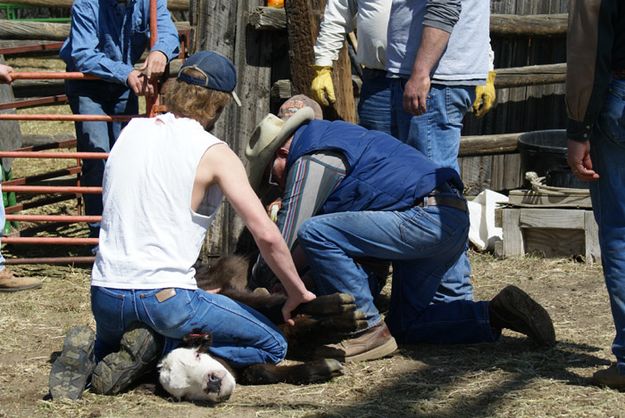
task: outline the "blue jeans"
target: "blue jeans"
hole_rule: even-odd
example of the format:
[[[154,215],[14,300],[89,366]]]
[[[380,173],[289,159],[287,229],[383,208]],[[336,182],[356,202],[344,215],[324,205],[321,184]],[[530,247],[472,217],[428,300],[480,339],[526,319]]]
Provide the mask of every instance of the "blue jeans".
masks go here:
[[[66,91],[71,110],[75,114],[114,115],[132,115],[138,113],[138,98],[127,86],[101,81],[66,81]],[[122,122],[76,122],[77,152],[109,152],[126,123]],[[84,159],[82,163],[81,186],[98,187],[102,185],[105,160],[96,160]],[[102,196],[95,194],[83,194],[86,215],[97,216],[102,214]],[[97,237],[99,232],[99,223],[90,224],[90,237]]]
[[[378,211],[344,212],[315,216],[303,223],[298,232],[299,242],[306,254],[315,282],[317,295],[324,295],[339,292],[353,294],[357,308],[365,313],[369,328],[373,327],[383,319],[375,306],[367,272],[353,258],[369,257],[393,261],[393,275],[391,305],[387,322],[392,333],[399,342],[464,343],[491,341],[496,339],[489,324],[487,304],[466,301],[433,305],[432,300],[447,269],[452,266],[463,251],[468,232],[468,216],[464,211],[444,206],[431,206],[425,208],[416,206],[404,211]]]
[[[594,128],[591,139],[591,157],[594,169],[601,176],[598,180],[590,183],[593,212],[599,228],[599,237],[604,275],[609,296],[616,334],[612,347],[613,352],[617,359],[617,366],[621,374],[625,374],[625,80],[613,80],[610,85],[609,92]]]
[[[96,321],[96,338],[95,351],[96,359],[100,360],[109,353],[118,350],[121,338],[125,330],[134,322],[141,322],[167,338],[163,354],[165,354],[178,346],[182,337],[191,332],[211,332],[212,339],[211,353],[228,361],[236,368],[261,363],[277,363],[285,358],[287,347],[285,339],[278,329],[266,318],[258,312],[223,295],[211,294],[200,289],[192,290],[175,288],[176,295],[160,302],[155,295],[163,289],[137,290],[115,289],[100,287],[91,287],[92,310]]]
[[[416,116],[406,113],[403,109],[403,93],[406,80],[401,78],[391,79],[392,113],[396,129],[394,136],[417,149],[437,164],[447,167],[451,167],[460,172],[457,159],[459,148],[463,117],[471,107],[475,96],[475,88],[471,86],[459,86],[449,87],[433,84],[426,102],[427,111],[424,115]],[[471,269],[466,250],[469,244],[465,241],[465,251],[445,275],[438,291],[434,298],[433,302],[446,302],[473,299],[473,290],[471,282]]]
[[[358,106],[359,124],[367,129],[381,131],[391,135],[395,128],[392,126],[391,107],[391,100],[390,79],[386,77],[386,72],[381,70],[375,70],[363,68],[362,86]]]

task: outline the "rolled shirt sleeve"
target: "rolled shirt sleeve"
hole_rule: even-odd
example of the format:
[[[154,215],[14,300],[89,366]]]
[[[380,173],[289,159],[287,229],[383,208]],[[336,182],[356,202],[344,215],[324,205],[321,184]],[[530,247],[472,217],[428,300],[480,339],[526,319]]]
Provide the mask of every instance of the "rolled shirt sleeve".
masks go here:
[[[175,58],[179,55],[179,40],[178,33],[170,14],[167,8],[167,4],[166,0],[160,0],[157,4],[157,26],[158,34],[156,43],[151,50],[163,52],[167,58],[168,62]]]
[[[355,0],[329,0],[326,5],[319,32],[314,49],[315,57],[315,65],[322,66],[332,66],[334,61],[338,59],[338,54],[344,43],[345,35],[353,30],[355,17],[357,10],[357,6]]]
[[[423,25],[436,28],[446,32],[451,33],[456,23],[458,22],[462,8],[461,0],[428,0],[426,5],[425,16],[424,15]]]
[[[68,39],[61,50],[61,56],[65,61],[70,69],[97,76],[103,79],[115,81],[121,84],[125,84],[129,74],[133,70],[133,66],[120,60],[113,59],[99,49],[100,41],[99,8],[98,3],[86,0],[76,0],[72,7],[71,31]]]

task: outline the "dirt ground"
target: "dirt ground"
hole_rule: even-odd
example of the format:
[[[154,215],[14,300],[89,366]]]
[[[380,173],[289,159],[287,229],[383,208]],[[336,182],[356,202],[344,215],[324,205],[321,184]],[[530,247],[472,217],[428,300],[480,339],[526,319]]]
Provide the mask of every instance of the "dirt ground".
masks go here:
[[[51,360],[61,349],[64,333],[70,325],[85,324],[93,326],[89,304],[89,269],[47,266],[19,268],[20,273],[36,275],[45,281],[42,289],[0,296],[0,417],[159,417],[163,416],[192,417],[209,415],[231,417],[292,417],[315,416],[340,417],[401,417],[406,416],[467,417],[471,416],[522,417],[560,416],[583,417],[623,416],[625,395],[616,391],[589,386],[588,379],[594,371],[609,364],[611,357],[609,347],[614,333],[607,298],[599,267],[562,259],[532,258],[497,260],[488,255],[471,253],[476,299],[490,299],[508,282],[520,286],[545,305],[554,321],[559,342],[553,349],[537,350],[521,335],[506,331],[498,343],[463,346],[441,346],[419,345],[401,348],[393,358],[345,366],[344,375],[328,383],[305,386],[281,385],[261,386],[239,386],[229,402],[217,406],[199,405],[162,398],[140,388],[116,397],[99,396],[88,392],[77,402],[45,401]]]
[[[507,331],[498,343],[463,346],[441,346],[421,345],[402,347],[393,357],[365,363],[345,365],[344,375],[324,384],[297,386],[284,384],[267,386],[239,386],[228,403],[215,406],[172,401],[139,388],[117,397],[99,396],[88,392],[77,402],[46,400],[48,375],[52,361],[61,349],[65,332],[70,326],[80,324],[94,325],[89,303],[89,270],[81,267],[35,266],[15,267],[17,272],[43,278],[43,289],[0,295],[0,417],[199,417],[208,416],[233,417],[512,417],[625,417],[625,393],[591,386],[588,381],[593,372],[608,365],[611,360],[610,345],[614,332],[600,267],[563,259],[526,258],[498,260],[489,255],[471,253],[476,300],[490,299],[507,284],[514,284],[524,289],[544,305],[554,320],[558,341],[556,347],[546,350],[535,349],[523,336]],[[14,246],[2,249],[4,256],[57,256],[60,249]],[[47,124],[22,124],[24,133],[72,133],[72,124],[55,122]],[[86,236],[85,226],[65,226],[54,231],[65,236]],[[65,213],[74,210],[68,202],[46,210],[52,213]],[[15,175],[29,174],[30,168],[25,163],[15,162]],[[84,248],[63,248],[64,254],[86,255]],[[66,113],[66,108],[58,107],[42,110]]]

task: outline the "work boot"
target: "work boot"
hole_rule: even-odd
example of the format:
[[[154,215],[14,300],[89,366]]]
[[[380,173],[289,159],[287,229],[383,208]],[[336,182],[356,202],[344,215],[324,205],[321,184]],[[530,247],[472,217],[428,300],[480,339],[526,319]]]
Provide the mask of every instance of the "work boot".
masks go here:
[[[42,284],[41,280],[31,277],[15,277],[12,272],[8,268],[4,268],[4,269],[0,271],[0,292],[14,292],[23,290],[40,288]]]
[[[79,399],[95,366],[94,351],[95,333],[87,326],[74,326],[67,333],[64,342],[62,353],[57,357],[52,366],[49,378],[49,387],[50,393],[53,399],[66,398],[73,400]]]
[[[526,335],[539,345],[549,347],[555,345],[555,333],[552,321],[547,311],[527,294],[516,286],[510,285],[501,290],[490,302],[489,305],[490,323],[493,328],[500,329],[506,328]]]
[[[352,338],[346,339],[336,344],[329,344],[318,347],[314,352],[314,358],[333,358],[343,362],[355,362],[379,359],[391,355],[397,348],[397,343],[390,333],[384,321],[375,326]]]
[[[162,351],[162,338],[155,332],[143,324],[135,324],[128,329],[122,337],[119,351],[106,356],[97,365],[93,373],[92,382],[92,389],[95,393],[107,395],[114,395],[124,391],[144,375],[155,367]]]
[[[600,370],[594,373],[591,379],[592,383],[599,386],[604,386],[619,390],[625,390],[625,375],[621,374],[620,373],[615,363],[610,366],[606,369]]]

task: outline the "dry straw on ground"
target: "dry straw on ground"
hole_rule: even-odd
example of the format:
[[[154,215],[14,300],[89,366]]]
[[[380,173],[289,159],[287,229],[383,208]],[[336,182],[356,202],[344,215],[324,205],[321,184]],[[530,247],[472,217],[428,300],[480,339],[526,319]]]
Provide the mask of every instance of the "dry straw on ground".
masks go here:
[[[41,290],[0,295],[0,417],[62,416],[73,417],[159,417],[163,416],[290,417],[316,416],[341,417],[400,417],[407,416],[466,417],[470,416],[517,417],[549,417],[556,416],[587,417],[621,416],[625,403],[625,394],[589,385],[588,378],[596,369],[607,366],[611,358],[609,347],[613,333],[607,298],[599,267],[562,259],[553,260],[534,258],[497,260],[489,256],[471,253],[477,299],[489,299],[506,284],[513,283],[523,288],[545,305],[553,317],[559,341],[556,347],[546,350],[536,349],[520,335],[507,331],[498,343],[463,346],[442,346],[420,345],[403,348],[392,358],[346,366],[344,375],[328,383],[306,386],[280,385],[239,387],[231,401],[215,407],[167,400],[141,388],[117,397],[100,396],[87,392],[79,402],[53,402],[45,400],[50,361],[61,348],[63,336],[68,327],[75,324],[93,324],[89,309],[89,285],[88,270],[64,267],[29,268],[28,272],[44,278],[44,286]]]

